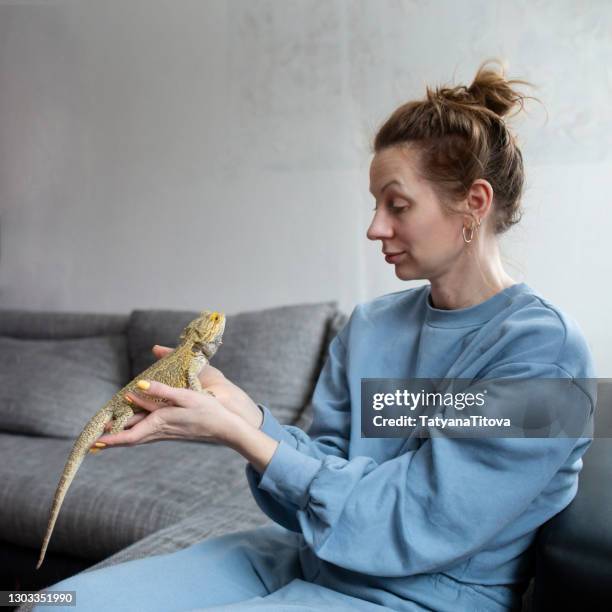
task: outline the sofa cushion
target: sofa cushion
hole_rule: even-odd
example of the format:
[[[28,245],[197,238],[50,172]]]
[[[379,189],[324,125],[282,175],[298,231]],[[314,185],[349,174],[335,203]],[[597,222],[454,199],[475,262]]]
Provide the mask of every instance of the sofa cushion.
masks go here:
[[[73,438],[79,434],[86,423],[129,379],[129,363],[127,349],[127,338],[123,335],[104,336],[72,339],[38,340],[0,336],[0,430],[34,435]]]
[[[278,307],[228,316],[222,346],[210,362],[241,388],[256,402],[266,404],[282,424],[293,423],[309,400],[321,367],[322,356],[325,349],[329,323],[337,313],[336,302],[327,302]],[[161,310],[134,310],[127,329],[132,363],[132,375],[136,376],[155,361],[152,350],[154,344],[176,347],[181,330],[199,313]]]
[[[244,474],[246,460],[234,450],[221,445],[193,441],[163,440],[156,443],[108,449],[94,455],[87,455],[69,489],[58,517],[48,549],[98,561],[146,536],[192,515],[206,516],[209,523],[202,537],[222,520],[225,526],[236,505],[260,518],[262,514],[248,501],[250,494]],[[56,486],[72,445],[72,441],[0,433],[0,516],[0,539],[40,551]],[[240,515],[246,521],[247,511]]]

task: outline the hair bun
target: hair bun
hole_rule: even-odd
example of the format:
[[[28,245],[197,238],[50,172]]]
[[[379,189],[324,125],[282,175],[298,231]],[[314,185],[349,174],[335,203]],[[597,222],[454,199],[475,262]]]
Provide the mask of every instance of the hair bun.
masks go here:
[[[512,84],[522,84],[532,86],[529,82],[520,79],[508,80],[505,76],[503,63],[495,58],[484,61],[480,66],[472,83],[466,90],[475,102],[502,117],[506,116],[515,106],[519,106],[518,112],[524,108],[524,100],[530,97],[522,94],[513,88]],[[492,69],[486,67],[489,62],[494,62],[500,64],[501,70]]]
[[[507,115],[515,106],[519,106],[518,112],[524,108],[524,100],[531,97],[523,94],[513,88],[512,84],[522,84],[532,86],[529,82],[518,79],[508,80],[505,76],[503,63],[497,59],[488,59],[481,64],[473,81],[469,87],[462,85],[451,87],[437,87],[434,92],[427,86],[427,100],[458,106],[483,108],[501,118]],[[501,70],[486,67],[491,62],[501,65]]]

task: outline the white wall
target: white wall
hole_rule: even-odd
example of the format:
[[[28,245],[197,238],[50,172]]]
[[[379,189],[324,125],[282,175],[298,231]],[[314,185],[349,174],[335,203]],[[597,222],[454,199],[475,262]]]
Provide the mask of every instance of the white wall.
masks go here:
[[[424,94],[425,84],[470,83],[480,62],[495,55],[507,60],[509,76],[533,81],[548,113],[531,101],[528,115],[514,121],[528,169],[524,220],[501,241],[509,274],[527,282],[578,320],[595,354],[600,376],[612,376],[612,327],[607,320],[611,295],[607,272],[612,271],[610,196],[612,117],[609,101],[612,91],[612,6],[606,2],[467,2],[230,0],[100,1],[0,2],[0,307],[117,312],[149,307],[197,309],[211,306],[231,312],[304,301],[337,300],[346,311],[362,300],[410,286],[397,280],[375,244],[364,238],[374,201],[368,192],[369,145],[377,127],[398,104]]]

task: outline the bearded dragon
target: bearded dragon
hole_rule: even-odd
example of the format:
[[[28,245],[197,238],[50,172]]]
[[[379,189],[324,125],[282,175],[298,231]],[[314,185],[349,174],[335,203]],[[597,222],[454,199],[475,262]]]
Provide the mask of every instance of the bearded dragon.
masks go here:
[[[137,380],[144,379],[161,382],[170,386],[186,388],[215,395],[210,391],[204,390],[198,377],[200,372],[214,355],[221,344],[226,321],[223,313],[207,311],[202,311],[199,316],[188,324],[181,333],[179,345],[174,351],[157,361],[132,380],[112,397],[86,424],[74,443],[60,478],[53,500],[47,528],[36,569],[40,569],[58,515],[66,493],[79,467],[93,444],[104,432],[106,425],[112,420],[114,421],[109,433],[114,434],[123,430],[127,422],[135,413],[145,411],[126,400],[125,393],[139,391]],[[165,402],[160,398],[149,398],[154,401]],[[93,448],[90,452],[95,452],[100,449]]]

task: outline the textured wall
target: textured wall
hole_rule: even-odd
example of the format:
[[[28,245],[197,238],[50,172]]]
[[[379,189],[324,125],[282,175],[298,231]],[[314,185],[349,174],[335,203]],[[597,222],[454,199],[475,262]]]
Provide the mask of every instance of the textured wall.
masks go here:
[[[137,307],[197,308],[214,305],[228,312],[294,302],[336,299],[349,311],[356,302],[405,287],[380,256],[380,246],[364,238],[374,201],[368,192],[369,145],[376,128],[399,103],[424,94],[425,84],[470,82],[481,60],[495,55],[507,60],[509,75],[533,81],[546,108],[531,101],[528,115],[514,121],[527,165],[526,216],[501,243],[510,275],[527,282],[578,320],[596,354],[600,375],[612,375],[612,328],[609,324],[612,218],[608,212],[611,174],[612,8],[608,2],[377,1],[371,0],[93,1],[0,2],[0,306],[121,312]]]

